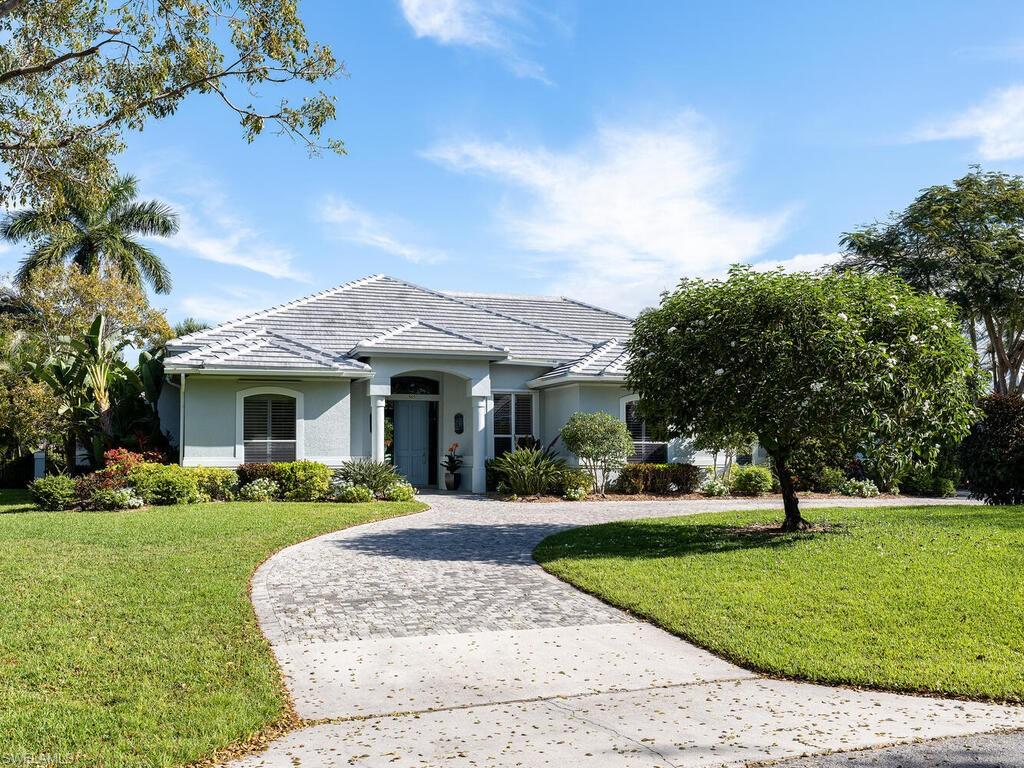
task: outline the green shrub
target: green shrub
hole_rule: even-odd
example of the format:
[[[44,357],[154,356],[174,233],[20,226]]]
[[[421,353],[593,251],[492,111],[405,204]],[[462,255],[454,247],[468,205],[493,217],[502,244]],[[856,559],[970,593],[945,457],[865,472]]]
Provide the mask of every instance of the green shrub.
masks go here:
[[[948,477],[944,477],[938,474],[931,468],[915,467],[899,482],[900,493],[912,496],[933,497],[951,497],[956,495],[956,487],[954,481]]]
[[[1024,399],[1019,395],[991,395],[981,399],[982,419],[973,426],[960,448],[960,463],[965,481],[973,498],[981,499],[990,504],[1024,504]]]
[[[539,495],[556,490],[562,472],[565,468],[565,462],[560,458],[553,457],[538,449],[532,448],[518,448],[495,459],[492,465],[499,478],[499,483],[504,485],[513,495]]]
[[[65,475],[52,475],[37,479],[28,485],[28,490],[33,501],[42,509],[52,511],[66,510],[73,507],[77,498],[76,491],[76,485],[74,479]]]
[[[617,486],[623,493],[663,495],[691,493],[698,489],[702,473],[701,469],[691,464],[662,464],[639,463],[625,465],[620,471]]]
[[[729,479],[731,491],[734,495],[749,496],[759,496],[771,492],[773,485],[772,474],[767,467],[756,465],[748,465],[744,466],[734,465]]]
[[[195,476],[200,493],[213,501],[233,501],[239,484],[239,477],[236,471],[227,468],[217,467],[191,467],[190,472]]]
[[[879,495],[879,490],[875,483],[869,479],[861,480],[849,479],[839,488],[839,492],[844,496],[857,497],[873,497]]]
[[[333,471],[326,465],[318,462],[308,461],[297,461],[278,465],[278,475],[274,478],[280,486],[280,492],[283,498],[290,501],[318,501],[326,498],[330,490]]]
[[[198,481],[195,473],[188,468],[172,464],[168,465],[151,463],[145,463],[132,468],[128,475],[127,482],[147,504],[162,505],[184,504],[195,503],[200,497]]]
[[[244,486],[258,479],[264,478],[273,480],[279,482],[281,464],[269,463],[247,463],[239,466],[237,469],[238,482],[240,486]]]
[[[610,478],[626,464],[627,459],[635,450],[629,430],[623,422],[606,412],[575,412],[561,429],[560,438],[567,449],[577,456],[582,465],[592,476],[596,492],[604,496]]]
[[[833,467],[826,467],[821,470],[816,485],[815,490],[824,493],[838,493],[847,480],[845,472],[839,468]]]
[[[371,490],[365,486],[357,485],[336,485],[332,490],[331,497],[338,502],[349,503],[367,503],[373,501],[374,496]]]
[[[87,502],[88,508],[96,510],[119,510],[136,509],[144,506],[144,500],[131,488],[126,487],[115,489],[98,489]]]
[[[557,490],[560,496],[568,500],[577,501],[586,498],[593,490],[593,480],[588,471],[574,468],[566,468],[560,473],[557,484]]]
[[[334,475],[340,484],[355,485],[361,485],[370,489],[376,497],[380,497],[391,485],[404,480],[393,465],[386,462],[367,459],[357,459],[344,462]]]
[[[729,495],[730,491],[730,486],[726,481],[718,477],[711,477],[702,484],[699,491],[704,495],[710,497],[723,497]]]
[[[396,502],[405,502],[414,500],[416,492],[414,487],[408,482],[403,481],[394,483],[386,488],[381,495],[382,500]]]
[[[239,488],[238,496],[241,500],[255,502],[268,502],[273,500],[279,495],[280,487],[276,481],[266,477],[260,477]]]

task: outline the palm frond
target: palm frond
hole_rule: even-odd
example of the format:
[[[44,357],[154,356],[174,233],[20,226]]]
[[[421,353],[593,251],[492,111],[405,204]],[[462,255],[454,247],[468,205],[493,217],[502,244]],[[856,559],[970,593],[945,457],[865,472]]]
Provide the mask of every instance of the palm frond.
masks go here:
[[[16,242],[37,237],[46,232],[51,222],[50,217],[38,210],[26,210],[7,214],[0,225],[0,237],[11,242]]]
[[[104,217],[113,218],[117,212],[129,204],[138,196],[138,181],[133,175],[124,175],[117,177],[108,190],[100,211]]]
[[[172,282],[169,270],[160,258],[147,247],[127,237],[123,237],[119,239],[117,267],[122,272],[122,276],[126,281],[140,284],[138,277],[140,273],[152,286],[155,292],[163,294],[170,293]]]
[[[61,265],[69,253],[76,245],[75,241],[56,236],[45,238],[34,248],[28,254],[21,262],[15,276],[16,283],[21,286],[26,285],[33,271],[42,268]]]
[[[154,200],[134,202],[125,205],[114,212],[109,222],[125,234],[137,234],[145,236],[169,236],[175,234],[179,228],[178,214],[167,204]]]

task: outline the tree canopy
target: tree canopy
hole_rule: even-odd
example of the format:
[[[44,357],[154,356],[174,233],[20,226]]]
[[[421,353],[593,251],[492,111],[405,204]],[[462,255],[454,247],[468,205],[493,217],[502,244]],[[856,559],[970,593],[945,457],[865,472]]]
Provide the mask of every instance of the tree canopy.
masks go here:
[[[41,201],[60,194],[60,180],[68,176],[81,186],[111,180],[110,158],[122,149],[124,131],[142,128],[148,120],[171,116],[185,99],[196,92],[215,98],[239,118],[245,139],[251,141],[269,126],[315,152],[325,148],[343,152],[341,142],[322,136],[326,123],[335,117],[335,97],[312,89],[295,103],[282,95],[275,100],[260,96],[261,86],[323,83],[345,72],[329,47],[308,40],[295,0],[120,0],[1,0],[0,13],[0,158],[8,172],[0,187],[0,208]],[[302,91],[288,86],[290,95]]]
[[[878,222],[845,234],[840,242],[847,252],[837,268],[897,275],[919,290],[947,298],[959,308],[961,317],[977,344],[976,325],[982,326],[982,336],[987,338],[995,392],[1024,392],[1021,370],[1024,365],[1024,177],[985,171],[976,168],[950,185],[936,185],[923,190],[904,211],[893,213],[888,221]]]
[[[871,453],[896,471],[915,462],[932,462],[941,446],[961,439],[968,431],[980,385],[975,354],[959,330],[955,310],[943,299],[918,293],[898,278],[851,273],[816,276],[802,273],[756,272],[748,267],[732,267],[727,280],[682,280],[677,290],[663,296],[660,306],[639,315],[628,348],[631,356],[626,385],[640,395],[639,410],[648,422],[675,432],[700,435],[709,442],[723,441],[737,433],[752,433],[771,457],[783,491],[786,516],[783,529],[794,530],[807,526],[800,515],[791,464],[794,454],[811,440],[838,441]]]

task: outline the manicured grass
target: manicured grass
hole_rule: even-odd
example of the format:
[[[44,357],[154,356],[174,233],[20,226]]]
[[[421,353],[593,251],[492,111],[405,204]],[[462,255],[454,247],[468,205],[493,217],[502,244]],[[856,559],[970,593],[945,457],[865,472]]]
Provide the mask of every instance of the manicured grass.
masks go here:
[[[216,749],[247,738],[282,716],[286,707],[276,664],[258,627],[246,592],[251,574],[264,559],[278,549],[321,533],[424,508],[418,503],[359,504],[257,503],[211,504],[105,513],[28,513],[25,495],[0,491],[0,761],[41,763],[42,755],[63,766],[175,766],[208,756]]]
[[[781,513],[725,513],[597,525],[556,534],[540,544],[534,556],[551,573],[740,664],[757,670],[806,680],[1024,702],[1024,507],[941,506],[937,507],[809,510],[806,516],[833,529],[817,533],[779,535],[756,525],[777,522]]]

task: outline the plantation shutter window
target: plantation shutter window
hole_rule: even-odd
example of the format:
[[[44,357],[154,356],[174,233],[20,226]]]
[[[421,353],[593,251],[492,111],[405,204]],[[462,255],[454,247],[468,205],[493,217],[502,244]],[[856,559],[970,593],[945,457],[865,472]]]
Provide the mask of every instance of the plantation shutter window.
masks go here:
[[[646,424],[639,414],[636,400],[625,402],[625,423],[633,441],[634,453],[628,460],[632,463],[667,463],[667,443],[652,439],[648,433]]]
[[[248,396],[244,400],[243,426],[244,448],[244,459],[246,463],[291,462],[296,459],[296,402],[294,398],[285,395],[265,394]]]
[[[494,445],[494,456],[498,457],[514,449],[521,439],[533,437],[533,395],[528,393],[494,393],[493,423]]]

